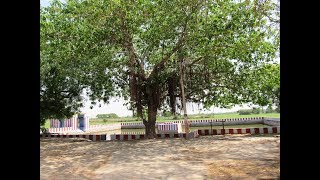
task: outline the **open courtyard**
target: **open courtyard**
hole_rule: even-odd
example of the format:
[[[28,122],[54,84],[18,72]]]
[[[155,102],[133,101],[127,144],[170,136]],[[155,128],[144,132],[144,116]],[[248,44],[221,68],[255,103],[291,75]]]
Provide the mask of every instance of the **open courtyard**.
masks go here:
[[[280,137],[274,135],[231,135],[201,136],[197,138],[189,140],[181,139],[158,139],[142,140],[93,142],[83,139],[69,139],[41,138],[40,151],[41,158],[40,175],[41,179],[117,179],[206,179],[280,179]]]

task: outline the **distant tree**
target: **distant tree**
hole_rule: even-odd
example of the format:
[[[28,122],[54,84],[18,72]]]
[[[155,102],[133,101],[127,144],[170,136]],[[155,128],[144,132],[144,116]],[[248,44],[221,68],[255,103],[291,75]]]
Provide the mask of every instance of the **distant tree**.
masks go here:
[[[109,113],[111,114],[97,114],[96,117],[101,119],[108,118],[119,118],[119,116],[118,115],[114,113]]]

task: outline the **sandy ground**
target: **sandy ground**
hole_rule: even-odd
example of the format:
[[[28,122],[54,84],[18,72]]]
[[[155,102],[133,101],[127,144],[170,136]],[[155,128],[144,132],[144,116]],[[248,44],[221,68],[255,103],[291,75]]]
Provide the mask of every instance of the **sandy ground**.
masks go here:
[[[40,157],[40,176],[42,180],[49,179],[90,179],[94,180],[99,179],[115,180],[132,179],[156,179],[160,180],[181,179],[222,179],[279,179],[280,173],[280,138],[273,135],[232,135],[220,136],[202,136],[198,138],[186,141],[185,139],[156,139],[150,140],[116,141],[98,142],[76,141],[80,139],[51,139],[41,138],[40,146],[41,150]]]

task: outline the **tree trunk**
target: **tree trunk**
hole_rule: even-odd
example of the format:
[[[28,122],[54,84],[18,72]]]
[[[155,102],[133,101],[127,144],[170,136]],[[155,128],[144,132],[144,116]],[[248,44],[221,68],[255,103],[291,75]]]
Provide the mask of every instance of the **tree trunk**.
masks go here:
[[[186,102],[185,98],[184,87],[184,80],[183,63],[183,59],[180,59],[180,83],[181,89],[182,103],[184,114],[184,122],[185,126],[186,138],[190,137],[189,136],[189,124],[187,114]]]
[[[155,125],[156,121],[157,110],[155,110],[152,108],[148,107],[148,121],[144,121],[145,129],[146,138],[150,139],[158,137],[157,136],[155,129]]]
[[[168,83],[168,92],[170,100],[171,114],[173,115],[174,119],[177,119],[176,112],[176,76],[174,73],[170,78],[169,76]]]
[[[132,117],[136,117],[135,111],[136,110],[132,109]]]
[[[158,93],[159,89],[157,84],[155,83],[150,83],[151,79],[148,83],[146,91],[148,99],[148,104],[147,102],[148,108],[148,120],[143,119],[143,122],[145,126],[145,131],[146,137],[150,139],[152,138],[156,138],[157,136],[155,129],[156,117],[159,104],[159,95]]]

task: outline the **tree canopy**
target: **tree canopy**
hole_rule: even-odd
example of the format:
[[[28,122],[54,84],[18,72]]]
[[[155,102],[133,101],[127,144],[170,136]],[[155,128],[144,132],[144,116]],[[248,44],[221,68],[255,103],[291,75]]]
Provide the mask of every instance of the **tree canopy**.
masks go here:
[[[262,106],[272,105],[276,105],[279,112],[280,110],[280,65],[278,64],[266,64],[252,71],[248,79],[250,79],[246,82],[250,84],[247,85],[248,94],[250,94],[249,100],[253,103]]]
[[[185,92],[187,101],[204,103],[208,108],[212,105],[223,107],[234,104],[238,104],[252,100],[248,89],[254,90],[248,80],[248,76],[260,74],[249,73],[254,69],[260,67],[274,59],[279,48],[279,30],[271,25],[270,17],[278,16],[274,12],[277,6],[270,0],[238,1],[212,0],[174,0],[170,1],[152,0],[71,0],[62,3],[54,0],[49,7],[41,8],[41,53],[41,112],[44,118],[75,112],[81,105],[81,94],[85,88],[94,104],[97,99],[107,102],[110,96],[123,96],[131,107],[146,126],[146,133],[148,137],[155,137],[154,128],[157,110],[167,106],[174,112],[177,98],[181,97],[178,76],[185,76]],[[179,73],[179,62],[183,63],[183,74]]]

